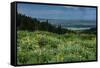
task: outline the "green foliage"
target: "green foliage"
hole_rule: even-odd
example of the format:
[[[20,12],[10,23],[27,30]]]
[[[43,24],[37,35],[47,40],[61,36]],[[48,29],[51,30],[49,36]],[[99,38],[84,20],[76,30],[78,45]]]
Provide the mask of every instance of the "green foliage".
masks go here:
[[[69,30],[62,28],[61,24],[60,26],[59,24],[57,27],[49,23],[48,20],[44,21],[45,22],[40,22],[38,19],[26,16],[21,14],[17,14],[17,29],[20,30],[25,30],[32,31],[39,30],[51,32],[59,34],[63,34],[67,32],[65,31],[69,31]]]
[[[40,48],[44,46],[45,46],[46,42],[45,37],[44,39],[43,37],[39,39],[38,44]]]
[[[70,35],[69,33],[63,34],[60,35],[55,33],[44,31],[36,31],[32,32],[28,31],[23,30],[25,31],[18,30],[17,33],[17,63],[20,64],[32,64],[43,63],[47,63],[64,62],[68,62],[81,61],[96,60],[96,36],[93,34],[80,34],[80,35],[72,33]]]

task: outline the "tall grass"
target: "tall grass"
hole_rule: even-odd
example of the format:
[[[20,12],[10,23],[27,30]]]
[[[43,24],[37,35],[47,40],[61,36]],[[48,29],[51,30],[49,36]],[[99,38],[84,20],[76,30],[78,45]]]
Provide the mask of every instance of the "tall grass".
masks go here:
[[[49,63],[64,62],[68,62],[81,61],[96,60],[96,36],[92,34],[79,34],[81,35],[75,34],[68,34],[68,33],[61,35],[55,34],[57,33],[52,33],[44,31],[37,31],[33,32],[23,31],[17,31],[17,63],[20,64],[32,64],[45,63]]]

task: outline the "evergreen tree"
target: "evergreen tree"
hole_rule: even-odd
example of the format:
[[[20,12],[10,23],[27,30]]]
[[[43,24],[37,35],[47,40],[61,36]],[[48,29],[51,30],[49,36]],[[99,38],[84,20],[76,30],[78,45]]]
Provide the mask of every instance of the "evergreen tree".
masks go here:
[[[67,29],[62,28],[61,25],[57,25],[59,26],[57,27],[49,23],[48,20],[44,21],[45,22],[40,22],[38,19],[26,16],[21,14],[17,14],[17,29],[20,30],[24,30],[33,31],[38,30],[51,32],[55,33],[62,34],[66,33]]]

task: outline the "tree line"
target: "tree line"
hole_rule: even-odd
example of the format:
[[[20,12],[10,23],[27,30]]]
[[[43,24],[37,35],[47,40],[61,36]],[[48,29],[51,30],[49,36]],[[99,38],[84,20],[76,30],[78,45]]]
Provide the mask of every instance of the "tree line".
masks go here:
[[[17,13],[17,29],[20,30],[24,30],[33,31],[38,30],[51,32],[59,34],[63,34],[67,32],[69,32],[71,31],[63,28],[62,27],[61,25],[55,26],[51,24],[50,25],[50,21],[49,23],[48,20],[42,22],[35,18],[30,17],[22,14]]]

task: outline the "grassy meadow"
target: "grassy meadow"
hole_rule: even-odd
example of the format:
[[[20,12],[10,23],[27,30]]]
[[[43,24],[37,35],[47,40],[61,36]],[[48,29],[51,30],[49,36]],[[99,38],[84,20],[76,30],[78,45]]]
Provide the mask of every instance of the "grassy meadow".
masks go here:
[[[96,59],[96,35],[94,34],[87,34],[83,33],[79,34],[71,33],[59,34],[46,31],[42,31],[38,30],[34,31],[35,32],[24,30],[17,30],[17,63],[20,64],[34,64],[49,63],[66,62],[83,61],[97,60]]]

